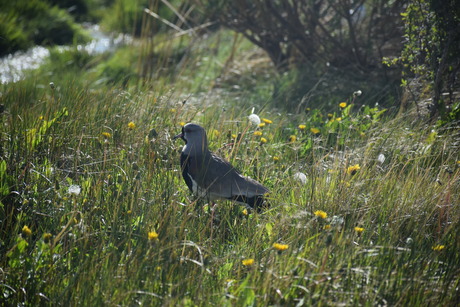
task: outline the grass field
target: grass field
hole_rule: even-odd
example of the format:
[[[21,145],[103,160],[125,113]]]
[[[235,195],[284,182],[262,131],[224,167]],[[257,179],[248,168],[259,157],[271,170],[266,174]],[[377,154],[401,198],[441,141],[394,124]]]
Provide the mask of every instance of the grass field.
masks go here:
[[[0,211],[0,286],[4,305],[67,305],[92,306],[137,305],[218,306],[289,305],[364,305],[453,306],[459,303],[460,271],[460,207],[460,181],[459,130],[414,123],[414,116],[394,118],[379,107],[358,108],[357,95],[336,102],[336,110],[329,113],[314,109],[294,116],[242,97],[243,103],[233,101],[236,94],[227,95],[215,90],[201,95],[180,90],[180,84],[132,88],[117,85],[95,86],[74,71],[60,77],[38,74],[21,82],[1,86],[1,101],[5,109],[1,114]],[[179,156],[183,143],[171,139],[186,122],[200,123],[207,130],[211,149],[230,161],[245,174],[260,181],[270,189],[270,209],[260,214],[245,211],[243,207],[224,201],[218,202],[214,214],[206,202],[198,201],[190,194],[180,175]],[[254,125],[247,118],[254,106],[264,125]]]

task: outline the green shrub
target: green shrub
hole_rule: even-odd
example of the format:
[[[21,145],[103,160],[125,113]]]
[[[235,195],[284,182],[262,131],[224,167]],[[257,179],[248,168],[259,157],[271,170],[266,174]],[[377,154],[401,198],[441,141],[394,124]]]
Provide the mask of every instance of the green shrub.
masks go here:
[[[85,42],[89,39],[81,27],[76,24],[71,16],[64,10],[55,7],[51,7],[47,2],[40,0],[17,0],[19,1],[8,2],[3,5],[2,17],[6,20],[1,24],[2,32],[7,42],[14,42],[7,48],[2,48],[0,52],[4,54],[29,47],[32,43],[40,45],[60,45]]]
[[[17,50],[22,50],[30,47],[31,43],[28,39],[26,33],[18,26],[17,15],[13,12],[0,12],[0,56],[11,53]]]

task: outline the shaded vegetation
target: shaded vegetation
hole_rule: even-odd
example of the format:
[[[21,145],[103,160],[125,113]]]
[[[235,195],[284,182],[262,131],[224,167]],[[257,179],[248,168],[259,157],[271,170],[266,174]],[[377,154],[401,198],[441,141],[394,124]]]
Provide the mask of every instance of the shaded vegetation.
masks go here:
[[[33,45],[60,45],[78,42],[83,42],[89,38],[85,35],[81,27],[74,23],[73,18],[66,12],[54,6],[50,6],[47,2],[38,0],[29,1],[25,0],[20,0],[16,1],[2,1],[2,11],[1,16],[5,21],[0,28],[1,31],[0,36],[0,55],[4,55],[21,49],[25,49]]]
[[[365,90],[362,79],[353,79],[330,66],[325,74],[298,66],[281,74],[266,54],[241,35],[222,29],[182,35],[159,33],[149,37],[151,27],[144,26],[139,39],[115,52],[95,56],[74,48],[52,48],[46,63],[19,82],[0,85],[0,256],[2,301],[6,305],[176,305],[180,306],[287,305],[456,305],[460,275],[459,235],[460,219],[460,132],[456,125],[442,126],[420,121],[414,112],[401,113],[398,118],[388,105],[373,103],[390,94],[380,85]],[[207,130],[210,148],[236,166],[243,174],[256,179],[270,188],[270,209],[259,215],[229,201],[218,201],[216,206],[191,196],[180,174],[179,157],[182,144],[171,140],[185,122],[201,123]],[[247,117],[252,113],[260,117],[260,124],[253,124]],[[341,96],[330,92],[337,88],[348,93]]]

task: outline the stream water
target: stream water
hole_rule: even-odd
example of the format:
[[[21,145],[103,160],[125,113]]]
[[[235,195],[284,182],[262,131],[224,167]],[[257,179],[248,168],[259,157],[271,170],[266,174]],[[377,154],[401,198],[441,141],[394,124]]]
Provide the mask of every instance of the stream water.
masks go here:
[[[35,46],[26,51],[18,51],[1,58],[0,59],[0,83],[6,83],[15,82],[21,80],[24,76],[25,71],[36,69],[49,57],[50,53],[47,48],[40,46]],[[100,29],[99,25],[89,24],[83,24],[83,26],[90,34],[92,38],[92,41],[84,45],[78,45],[76,49],[85,51],[92,55],[113,51],[121,45],[128,43],[132,41],[131,37],[121,34],[116,36],[105,33]],[[71,46],[60,46],[59,49],[63,50],[67,50],[75,47]]]

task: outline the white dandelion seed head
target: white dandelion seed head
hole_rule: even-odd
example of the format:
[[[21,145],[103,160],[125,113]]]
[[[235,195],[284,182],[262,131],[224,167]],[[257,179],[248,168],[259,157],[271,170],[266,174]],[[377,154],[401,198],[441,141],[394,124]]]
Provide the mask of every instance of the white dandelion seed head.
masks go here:
[[[294,174],[293,178],[298,181],[302,183],[302,184],[306,184],[307,180],[307,176],[303,173],[302,172],[298,172]]]
[[[261,121],[258,115],[253,113],[254,114],[249,115],[248,118],[250,122],[254,125],[258,125],[262,122]]]
[[[344,223],[344,219],[343,217],[334,215],[331,219],[331,223],[329,223],[333,226],[342,226]]]
[[[384,154],[380,153],[378,156],[377,161],[381,164],[383,164],[384,163],[386,158]]]
[[[68,189],[68,193],[72,195],[79,195],[81,191],[81,187],[78,185],[70,185]]]
[[[362,91],[360,90],[358,90],[354,92],[353,95],[353,96],[357,97],[355,96],[361,96],[362,95]]]

